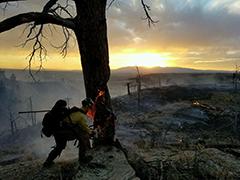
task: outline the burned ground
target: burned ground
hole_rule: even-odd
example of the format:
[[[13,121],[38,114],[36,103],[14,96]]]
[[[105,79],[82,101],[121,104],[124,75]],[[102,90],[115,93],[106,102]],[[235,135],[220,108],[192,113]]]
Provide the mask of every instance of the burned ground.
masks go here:
[[[171,87],[158,89],[158,88],[143,90],[141,93],[141,100],[140,107],[137,106],[137,94],[115,98],[114,105],[118,118],[118,127],[117,136],[120,140],[128,152],[128,159],[138,174],[143,179],[207,179],[211,178],[218,179],[224,178],[236,179],[240,177],[239,167],[240,147],[239,134],[240,134],[239,103],[240,94],[229,89],[203,88],[194,88],[173,86]]]

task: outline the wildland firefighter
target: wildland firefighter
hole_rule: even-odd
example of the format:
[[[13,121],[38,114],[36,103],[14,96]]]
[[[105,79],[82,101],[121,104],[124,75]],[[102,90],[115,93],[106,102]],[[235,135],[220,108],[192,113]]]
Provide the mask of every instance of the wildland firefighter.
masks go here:
[[[42,132],[48,137],[53,136],[55,140],[56,145],[52,151],[49,154],[46,160],[43,165],[44,167],[48,167],[52,165],[57,156],[61,156],[60,155],[63,149],[65,149],[67,142],[73,140],[77,139],[79,142],[78,146],[79,148],[79,163],[87,163],[92,160],[92,156],[86,156],[86,152],[90,147],[89,137],[94,133],[89,127],[87,123],[88,120],[87,113],[90,110],[94,103],[90,98],[87,98],[82,101],[82,108],[74,107],[68,110],[66,101],[62,100],[58,100],[51,110],[45,115],[42,123],[43,127]]]

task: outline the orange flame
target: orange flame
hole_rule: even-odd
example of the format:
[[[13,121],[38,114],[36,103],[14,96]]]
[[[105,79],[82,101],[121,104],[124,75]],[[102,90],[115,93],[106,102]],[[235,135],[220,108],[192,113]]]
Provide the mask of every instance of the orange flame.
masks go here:
[[[95,116],[96,110],[96,103],[98,102],[99,98],[105,95],[105,92],[100,90],[98,90],[98,95],[97,95],[94,103],[91,109],[87,112],[87,116],[93,120]]]

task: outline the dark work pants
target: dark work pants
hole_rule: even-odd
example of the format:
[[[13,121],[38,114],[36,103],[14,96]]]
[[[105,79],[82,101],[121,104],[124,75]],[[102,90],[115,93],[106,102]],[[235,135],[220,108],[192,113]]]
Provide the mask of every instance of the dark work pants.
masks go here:
[[[85,157],[86,151],[90,148],[89,135],[87,133],[83,133],[79,136],[78,141],[79,139],[79,145],[78,143],[79,149],[79,161],[83,160]]]
[[[56,144],[56,145],[52,151],[50,152],[46,161],[49,162],[55,161],[53,160],[56,159],[57,156],[61,156],[60,155],[63,149],[65,149],[67,142],[67,140],[66,139],[61,137],[57,135],[54,135],[55,140]]]
[[[46,161],[49,162],[51,162],[55,160],[57,156],[60,156],[63,149],[65,149],[67,142],[68,141],[76,139],[79,141],[78,147],[79,145],[79,160],[83,159],[85,156],[86,150],[89,149],[90,146],[89,141],[89,137],[88,133],[82,132],[82,131],[78,129],[74,129],[74,132],[71,128],[71,130],[66,130],[62,131],[62,130],[54,134],[54,140],[55,138],[56,145],[52,151],[50,152]]]

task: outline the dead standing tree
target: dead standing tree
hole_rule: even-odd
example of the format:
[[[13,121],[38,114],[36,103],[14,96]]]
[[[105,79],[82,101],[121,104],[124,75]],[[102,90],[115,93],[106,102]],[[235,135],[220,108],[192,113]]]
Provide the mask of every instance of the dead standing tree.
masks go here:
[[[238,90],[239,76],[239,72],[240,66],[236,65],[235,72],[234,74],[233,72],[233,85],[234,91],[237,91]]]
[[[32,43],[32,51],[29,56],[29,69],[31,74],[31,63],[34,56],[38,53],[40,60],[40,70],[42,67],[42,62],[47,52],[47,48],[42,44],[42,39],[46,38],[43,29],[50,24],[62,27],[63,35],[65,39],[64,43],[60,46],[62,55],[66,55],[69,40],[71,35],[71,30],[75,35],[81,56],[81,61],[85,84],[86,96],[95,99],[98,94],[98,88],[104,90],[105,92],[106,105],[111,108],[110,96],[107,84],[110,77],[109,56],[107,33],[106,12],[107,6],[109,7],[116,0],[111,0],[108,5],[107,0],[65,0],[61,1],[55,0],[48,0],[46,4],[43,7],[41,12],[28,12],[16,15],[17,16],[10,17],[0,22],[0,33],[7,31],[24,24],[28,24],[29,32],[26,40],[24,44]],[[150,8],[143,0],[139,0],[146,15],[146,19],[150,27],[151,23],[156,23],[149,15]],[[14,0],[0,0],[0,3],[7,3]],[[75,11],[74,16],[69,9],[70,5]],[[22,2],[19,0],[15,0],[19,3]]]
[[[137,84],[137,100],[138,104],[137,102],[138,106],[138,109],[140,109],[140,105],[141,101],[140,103],[141,99],[141,77],[140,72],[138,66],[136,66],[137,72],[136,82]]]

